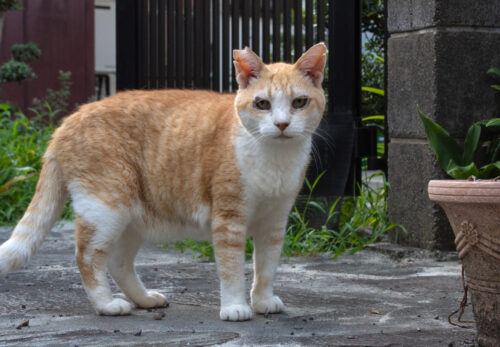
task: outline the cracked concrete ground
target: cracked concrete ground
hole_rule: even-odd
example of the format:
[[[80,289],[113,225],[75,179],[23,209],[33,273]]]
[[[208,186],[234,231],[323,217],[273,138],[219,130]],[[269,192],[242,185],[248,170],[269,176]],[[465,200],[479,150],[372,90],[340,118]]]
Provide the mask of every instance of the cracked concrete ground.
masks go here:
[[[74,260],[73,225],[68,223],[55,227],[39,251],[27,266],[0,279],[0,346],[203,346],[212,345],[235,346],[243,345],[254,346],[474,346],[475,330],[453,327],[447,321],[447,316],[458,307],[463,294],[460,278],[461,269],[458,260],[438,262],[427,252],[382,243],[352,255],[344,255],[336,260],[326,257],[304,258],[283,258],[277,274],[276,291],[286,305],[286,312],[279,314],[266,316],[259,315],[249,322],[223,322],[218,319],[219,290],[215,264],[194,259],[191,254],[181,254],[175,250],[166,250],[153,245],[144,246],[137,259],[137,270],[146,286],[151,289],[157,289],[168,297],[170,307],[151,311],[135,310],[131,316],[119,317],[96,316],[88,301]],[[0,242],[6,241],[10,233],[10,228],[0,228]],[[248,289],[252,279],[251,264],[247,263]],[[16,329],[23,319],[29,319],[29,326]],[[166,315],[160,320],[154,319],[155,312],[162,312]],[[472,319],[471,308],[467,307],[465,319]]]

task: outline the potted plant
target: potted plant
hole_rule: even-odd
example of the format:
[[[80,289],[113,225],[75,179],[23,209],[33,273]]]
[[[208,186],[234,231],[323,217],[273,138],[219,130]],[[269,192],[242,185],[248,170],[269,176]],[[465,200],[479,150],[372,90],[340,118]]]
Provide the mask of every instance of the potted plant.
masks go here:
[[[453,180],[430,180],[428,187],[429,197],[443,207],[455,234],[455,242],[459,257],[462,261],[465,272],[467,287],[470,289],[474,315],[477,326],[479,346],[500,346],[500,173],[500,118],[476,122],[469,127],[462,148],[458,145],[456,140],[444,129],[426,117],[419,111],[430,146],[435,153],[439,164]],[[500,69],[489,70],[500,75]],[[496,90],[499,86],[493,86]]]

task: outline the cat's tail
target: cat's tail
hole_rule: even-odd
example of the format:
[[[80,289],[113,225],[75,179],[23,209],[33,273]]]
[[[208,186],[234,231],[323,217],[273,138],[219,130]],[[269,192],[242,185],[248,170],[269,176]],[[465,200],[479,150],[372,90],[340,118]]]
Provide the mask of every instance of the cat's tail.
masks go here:
[[[0,246],[0,274],[5,274],[25,264],[36,251],[60,216],[62,209],[67,198],[67,192],[65,187],[61,168],[54,156],[47,151],[43,159],[43,165],[40,175],[35,194],[26,212],[15,228],[10,238]]]

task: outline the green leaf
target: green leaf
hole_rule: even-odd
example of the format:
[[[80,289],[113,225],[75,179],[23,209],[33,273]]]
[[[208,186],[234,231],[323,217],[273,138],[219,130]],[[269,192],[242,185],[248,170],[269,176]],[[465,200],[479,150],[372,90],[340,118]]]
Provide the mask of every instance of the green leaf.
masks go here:
[[[436,155],[436,157],[442,169],[447,171],[451,159],[456,163],[460,163],[462,159],[461,151],[456,142],[449,134],[446,130],[423,115],[419,108],[418,113],[422,120],[429,144]]]
[[[385,116],[383,115],[373,115],[371,116],[363,117],[362,120],[363,122],[371,120],[384,120],[385,118]]]
[[[481,179],[490,179],[499,176],[500,172],[500,161],[496,161],[498,162],[488,164],[480,168],[477,177]]]
[[[456,179],[466,179],[472,176],[474,176],[478,177],[479,172],[476,166],[473,162],[465,166],[460,166],[456,164],[453,160],[450,160],[447,170],[446,169],[447,174]]]
[[[486,72],[489,73],[493,73],[499,75],[500,75],[500,68],[491,68]]]
[[[494,118],[488,121],[487,122],[485,126],[487,127],[500,126],[500,118]]]
[[[377,58],[375,59],[377,59],[382,62],[385,62],[385,59],[382,57],[376,54],[373,55]]]
[[[490,145],[488,149],[489,159],[488,161],[491,162],[497,161],[500,157],[500,139],[495,139]]]
[[[492,88],[496,90],[500,91],[500,85],[491,85]]]
[[[324,214],[326,214],[326,210],[318,203],[314,201],[310,201],[309,204],[311,206],[315,208]]]
[[[383,89],[371,87],[362,86],[362,91],[368,92],[376,94],[383,96],[385,95],[385,91]]]
[[[479,140],[481,133],[481,128],[478,124],[473,124],[468,130],[464,144],[464,150],[462,159],[462,163],[466,165],[472,162],[474,158],[474,154],[476,150]]]

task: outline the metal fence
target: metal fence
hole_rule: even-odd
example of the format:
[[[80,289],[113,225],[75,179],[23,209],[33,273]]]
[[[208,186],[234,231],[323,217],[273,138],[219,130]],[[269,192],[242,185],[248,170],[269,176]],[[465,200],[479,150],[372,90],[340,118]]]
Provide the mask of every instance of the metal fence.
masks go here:
[[[233,91],[237,89],[232,61],[232,50],[248,46],[267,63],[280,61],[295,62],[304,51],[315,43],[325,41],[329,49],[324,86],[328,99],[328,107],[315,142],[314,160],[309,173],[310,179],[327,170],[316,189],[316,194],[324,196],[336,196],[353,193],[355,185],[360,179],[360,157],[367,153],[360,153],[358,149],[371,146],[356,146],[357,129],[360,125],[360,57],[361,51],[360,0],[119,0],[117,4],[117,89],[193,88],[210,89],[218,91]]]

